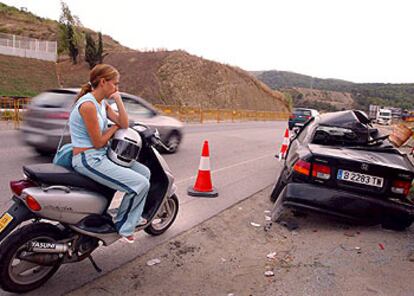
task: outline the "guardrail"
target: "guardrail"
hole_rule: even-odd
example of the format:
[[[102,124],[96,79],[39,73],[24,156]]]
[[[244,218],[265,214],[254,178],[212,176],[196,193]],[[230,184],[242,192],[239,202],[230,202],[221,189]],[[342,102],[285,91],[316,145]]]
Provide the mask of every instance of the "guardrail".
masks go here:
[[[282,112],[247,110],[236,109],[232,110],[228,109],[206,109],[190,107],[184,107],[172,105],[164,105],[156,104],[155,107],[166,115],[174,117],[184,122],[195,122],[199,123],[210,122],[222,122],[226,121],[230,122],[241,121],[263,121],[284,120],[288,120],[289,113]],[[23,120],[25,108],[30,102],[32,98],[10,97],[0,97],[0,121],[6,122],[8,124],[13,123],[14,128],[18,128]]]
[[[19,128],[20,124],[23,119],[24,113],[26,107],[30,102],[31,98],[11,97],[0,97],[0,120],[8,124],[13,123],[14,128]]]
[[[169,105],[162,105],[156,104],[154,106],[166,115],[174,117],[185,122],[197,122],[201,123],[205,122],[240,121],[260,121],[283,120],[287,120],[290,114],[285,112],[262,111],[250,110],[210,109],[206,109],[190,107],[184,107]]]

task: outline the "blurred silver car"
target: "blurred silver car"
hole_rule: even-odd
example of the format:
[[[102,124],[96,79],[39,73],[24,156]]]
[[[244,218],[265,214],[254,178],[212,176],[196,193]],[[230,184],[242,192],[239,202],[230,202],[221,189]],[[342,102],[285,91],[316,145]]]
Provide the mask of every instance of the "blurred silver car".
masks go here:
[[[63,88],[65,89],[55,89],[43,92],[33,98],[31,103],[28,107],[23,123],[21,127],[23,141],[41,154],[50,154],[56,152],[57,147],[65,125],[68,120],[70,112],[79,89]],[[183,124],[178,120],[171,117],[161,115],[152,105],[141,98],[127,93],[121,93],[125,107],[128,113],[130,121],[142,123],[154,128],[158,129],[161,139],[170,149],[169,153],[175,153],[178,149],[183,136]],[[63,143],[70,142],[70,136],[69,127],[66,127]],[[113,102],[108,102],[114,107]]]

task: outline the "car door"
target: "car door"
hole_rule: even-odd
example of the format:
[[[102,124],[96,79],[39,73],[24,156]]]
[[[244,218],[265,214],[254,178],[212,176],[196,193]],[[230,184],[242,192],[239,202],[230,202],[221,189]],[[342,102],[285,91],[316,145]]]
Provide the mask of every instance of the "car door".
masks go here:
[[[165,126],[161,121],[162,121],[155,111],[150,109],[142,104],[137,100],[133,98],[123,95],[122,98],[130,121],[139,122],[147,125],[153,128],[157,128],[159,132],[162,139],[164,138],[167,132]]]

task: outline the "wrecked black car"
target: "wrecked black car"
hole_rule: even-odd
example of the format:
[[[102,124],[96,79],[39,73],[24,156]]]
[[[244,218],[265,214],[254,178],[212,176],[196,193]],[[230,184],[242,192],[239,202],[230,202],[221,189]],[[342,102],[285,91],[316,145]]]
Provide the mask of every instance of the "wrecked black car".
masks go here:
[[[409,193],[414,176],[414,168],[407,155],[394,148],[387,139],[387,135],[381,135],[378,130],[371,125],[370,121],[364,112],[355,110],[349,110],[320,115],[307,122],[291,140],[281,172],[269,198],[275,203],[272,213],[273,221],[277,221],[283,209],[289,208],[301,212],[316,212],[344,219],[350,222],[369,224],[382,224],[383,227],[398,230],[402,230],[410,226],[414,218],[414,201],[410,200]]]

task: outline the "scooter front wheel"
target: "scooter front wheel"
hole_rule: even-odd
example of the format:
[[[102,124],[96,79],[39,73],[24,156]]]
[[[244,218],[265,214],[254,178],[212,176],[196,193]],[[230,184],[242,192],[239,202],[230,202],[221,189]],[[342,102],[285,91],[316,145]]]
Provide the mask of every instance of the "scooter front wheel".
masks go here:
[[[155,236],[159,235],[165,232],[174,222],[178,213],[179,207],[179,202],[177,196],[174,194],[166,200],[159,210],[155,217],[152,221],[150,225],[145,228],[144,231],[149,234]]]
[[[35,258],[38,256],[49,256],[46,254],[37,254],[27,251],[27,244],[32,241],[54,243],[62,238],[62,233],[56,226],[46,223],[37,223],[27,225],[12,233],[6,240],[2,242],[0,249],[0,286],[3,290],[15,293],[24,293],[35,289],[39,287],[44,283],[57,271],[61,264],[60,259],[50,261],[47,265],[40,265],[22,258],[29,257]]]

